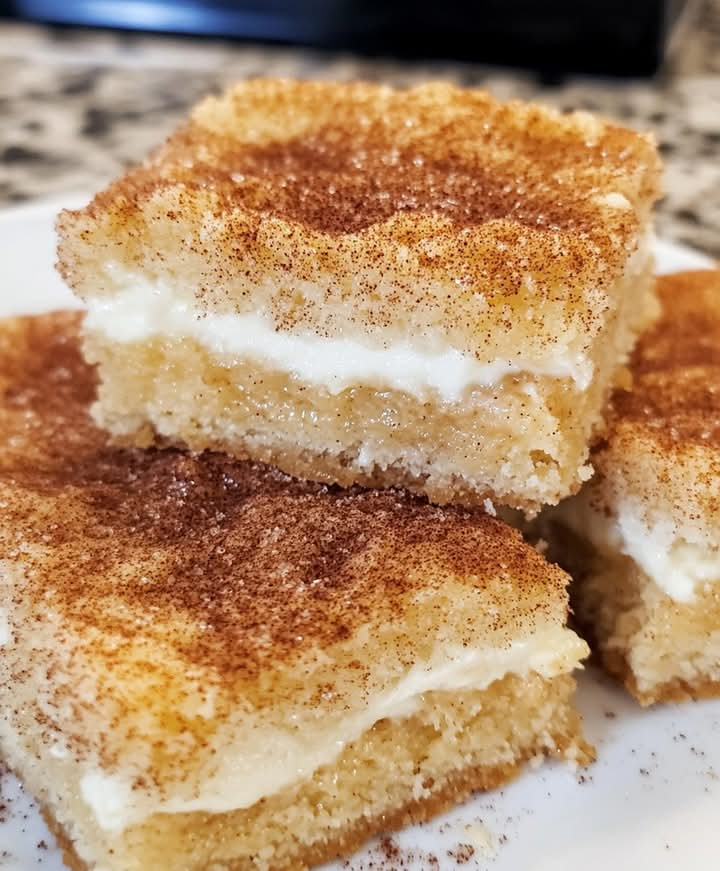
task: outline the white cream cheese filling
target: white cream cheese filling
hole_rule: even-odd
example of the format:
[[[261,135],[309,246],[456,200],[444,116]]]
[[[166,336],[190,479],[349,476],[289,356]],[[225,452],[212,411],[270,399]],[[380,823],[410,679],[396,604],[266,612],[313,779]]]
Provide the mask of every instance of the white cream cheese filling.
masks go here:
[[[116,343],[142,342],[156,337],[178,341],[191,339],[213,354],[242,359],[257,360],[336,394],[361,384],[404,392],[425,401],[431,393],[450,403],[460,401],[474,386],[493,387],[508,375],[523,375],[529,379],[546,377],[571,380],[580,393],[588,389],[594,376],[594,365],[576,335],[568,334],[553,352],[539,358],[518,347],[512,355],[482,362],[473,355],[464,353],[438,340],[430,346],[426,337],[385,346],[349,337],[321,337],[310,331],[302,333],[277,330],[270,318],[259,313],[239,314],[208,313],[180,297],[173,287],[160,281],[150,282],[140,274],[132,272],[112,261],[105,263],[105,273],[116,290],[112,295],[88,300],[86,326]],[[645,272],[652,258],[653,237],[650,230],[643,235],[626,263],[623,280]]]
[[[423,696],[427,692],[483,689],[509,673],[524,675],[535,672],[547,678],[571,672],[587,653],[587,645],[571,631],[556,625],[526,640],[515,642],[504,648],[442,650],[437,662],[417,664],[393,686],[371,698],[366,706],[343,714],[331,713],[299,728],[272,726],[244,726],[240,720],[237,726],[237,735],[218,748],[223,763],[218,770],[200,782],[192,795],[162,799],[131,787],[131,777],[95,769],[87,770],[81,781],[81,794],[101,827],[109,831],[120,831],[156,813],[178,813],[199,811],[221,813],[252,806],[256,802],[308,777],[321,766],[332,763],[346,745],[356,740],[381,719],[411,716],[425,704]]]
[[[312,332],[298,333],[277,330],[268,317],[258,314],[228,314],[208,313],[186,301],[181,301],[171,288],[160,283],[151,284],[137,275],[129,285],[112,296],[89,299],[85,328],[118,343],[142,342],[156,337],[178,341],[191,339],[213,354],[261,361],[310,383],[322,386],[332,394],[363,384],[405,392],[420,399],[426,398],[430,390],[448,402],[457,402],[474,386],[493,386],[509,375],[522,373],[527,376],[571,379],[579,391],[587,390],[593,375],[593,362],[584,352],[560,345],[555,353],[540,361],[524,354],[521,348],[512,356],[481,363],[473,356],[442,345],[433,348],[407,341],[384,347],[349,337],[320,337]]]
[[[720,547],[713,547],[702,542],[691,542],[681,535],[670,517],[648,526],[639,507],[626,500],[620,505],[615,516],[609,517],[591,506],[587,497],[580,495],[557,509],[564,523],[576,533],[588,539],[601,553],[609,555],[620,553],[631,558],[656,585],[673,600],[686,603],[692,602],[700,588],[709,583],[720,583]]]

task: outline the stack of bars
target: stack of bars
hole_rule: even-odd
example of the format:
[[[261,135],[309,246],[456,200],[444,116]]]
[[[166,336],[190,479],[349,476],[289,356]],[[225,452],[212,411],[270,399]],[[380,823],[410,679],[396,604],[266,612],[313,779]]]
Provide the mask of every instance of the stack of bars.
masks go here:
[[[638,335],[655,315],[649,217],[658,192],[659,160],[650,139],[579,112],[567,115],[441,84],[400,91],[378,86],[255,81],[205,101],[154,156],[100,193],[86,209],[60,215],[59,270],[87,305],[85,316],[60,313],[5,322],[0,332],[0,433],[7,448],[0,457],[0,574],[3,590],[0,672],[0,751],[38,799],[73,868],[102,871],[300,869],[351,851],[373,834],[436,814],[475,791],[504,783],[528,760],[552,754],[581,765],[592,758],[572,702],[573,674],[589,649],[567,625],[569,577],[494,516],[496,503],[533,513],[575,492],[590,474],[589,449]]]

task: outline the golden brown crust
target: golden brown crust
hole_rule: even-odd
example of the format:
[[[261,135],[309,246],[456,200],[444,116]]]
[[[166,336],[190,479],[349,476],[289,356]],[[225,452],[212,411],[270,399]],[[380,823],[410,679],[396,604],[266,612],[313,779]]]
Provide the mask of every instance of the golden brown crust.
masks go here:
[[[81,860],[75,850],[71,841],[62,827],[48,810],[47,808],[41,808],[43,818],[48,828],[54,837],[62,855],[63,862],[70,871],[93,871],[88,864]]]
[[[178,814],[156,813],[120,835],[110,836],[94,827],[84,828],[84,808],[68,813],[61,799],[75,793],[74,777],[46,809],[67,828],[69,839],[75,842],[79,854],[120,871],[148,871],[159,868],[205,871],[209,866],[237,870],[298,868],[359,847],[365,838],[443,811],[449,802],[461,802],[470,790],[495,788],[527,760],[550,756],[585,766],[595,759],[594,749],[582,740],[580,715],[568,704],[576,686],[572,677],[567,674],[548,680],[536,674],[525,678],[509,675],[484,690],[428,694],[423,709],[410,716],[380,720],[356,742],[346,745],[337,759],[287,789],[266,797],[252,807],[221,813],[190,812]],[[48,783],[59,782],[29,766],[24,787],[42,800]],[[421,796],[424,800],[418,806],[411,800]]]
[[[451,809],[466,800],[473,792],[495,789],[508,783],[520,774],[527,760],[523,758],[516,763],[499,766],[477,766],[468,771],[458,772],[428,798],[408,801],[405,805],[374,819],[365,819],[347,828],[330,840],[299,853],[291,863],[273,867],[273,871],[304,871],[340,857],[350,855],[359,849],[373,836],[396,831],[410,825],[422,823]],[[70,840],[48,811],[44,810],[43,815],[63,854],[64,863],[73,871],[91,871],[90,867],[79,858]],[[239,862],[225,862],[221,867],[227,871],[250,871],[252,865],[243,860]]]

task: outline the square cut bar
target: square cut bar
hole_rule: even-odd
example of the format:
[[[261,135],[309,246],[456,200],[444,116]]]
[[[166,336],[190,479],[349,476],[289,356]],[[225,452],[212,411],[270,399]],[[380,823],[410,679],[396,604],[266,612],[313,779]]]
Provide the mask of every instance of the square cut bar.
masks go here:
[[[530,511],[574,492],[588,474],[587,447],[615,378],[652,306],[650,214],[658,192],[660,164],[652,139],[583,113],[565,115],[536,105],[498,102],[485,93],[437,83],[402,91],[364,83],[344,84],[259,80],[236,85],[221,97],[206,99],[154,155],[96,196],[87,208],[60,215],[59,271],[90,308],[84,341],[89,360],[100,364],[101,387],[94,413],[100,425],[143,446],[155,440],[270,462],[298,477],[348,485],[405,485],[439,503],[494,500]]]
[[[0,329],[0,461],[2,625],[0,667],[0,752],[37,798],[65,846],[72,867],[116,871],[295,870],[353,850],[374,833],[430,817],[479,789],[494,787],[510,779],[527,759],[549,754],[582,763],[590,759],[571,700],[574,670],[588,648],[567,626],[566,577],[502,522],[478,510],[439,508],[402,491],[342,490],[292,479],[272,468],[219,454],[113,448],[88,417],[96,376],[80,355],[77,314],[6,321]]]
[[[640,340],[632,362],[633,390],[617,392],[613,398],[610,431],[591,456],[598,473],[576,496],[551,511],[544,529],[552,544],[551,553],[575,574],[574,611],[593,637],[603,663],[643,704],[720,695],[720,271],[698,271],[659,278],[658,291],[663,310],[662,319]]]

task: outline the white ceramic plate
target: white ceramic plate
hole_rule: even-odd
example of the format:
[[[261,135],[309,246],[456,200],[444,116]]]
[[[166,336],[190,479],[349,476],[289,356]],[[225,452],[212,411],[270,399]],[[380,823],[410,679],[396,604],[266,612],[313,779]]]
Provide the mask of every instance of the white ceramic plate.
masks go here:
[[[343,866],[347,869],[444,869],[493,867],[494,871],[599,871],[646,868],[655,871],[711,871],[720,867],[720,701],[643,710],[591,668],[580,676],[579,703],[585,716],[587,736],[598,746],[599,761],[588,771],[576,772],[561,764],[548,764],[536,771],[530,771],[505,790],[479,796],[461,808],[429,824],[409,829],[393,838],[397,851],[375,844]],[[53,271],[54,249],[53,218],[59,207],[82,204],[83,196],[71,196],[59,202],[37,204],[0,213],[0,315],[36,312],[73,305],[74,301]],[[48,871],[63,871],[61,858],[35,807],[13,778],[5,776],[0,803],[0,868],[4,871],[23,871],[40,867]],[[706,257],[670,243],[657,242],[659,271],[668,272],[710,265]]]

